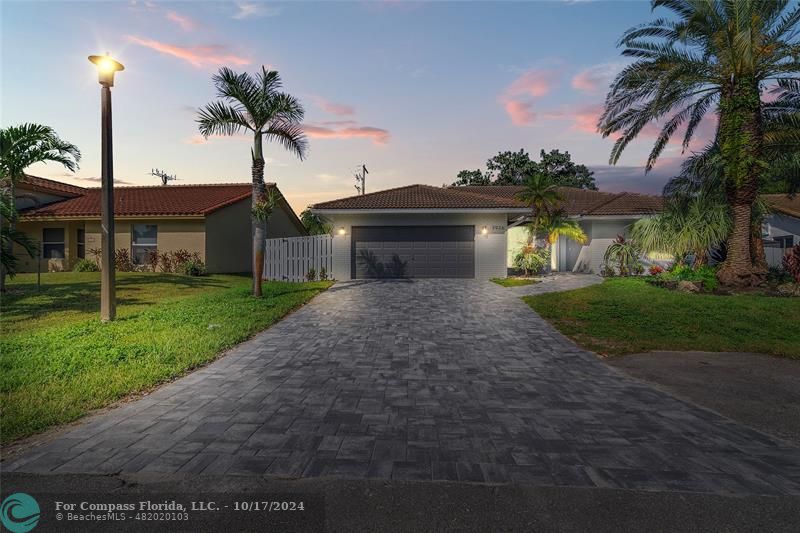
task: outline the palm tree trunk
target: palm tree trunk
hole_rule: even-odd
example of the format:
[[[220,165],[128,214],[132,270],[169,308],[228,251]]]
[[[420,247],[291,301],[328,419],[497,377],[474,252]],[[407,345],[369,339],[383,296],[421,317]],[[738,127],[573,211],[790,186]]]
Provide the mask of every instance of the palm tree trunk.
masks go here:
[[[253,242],[253,272],[252,295],[256,297],[262,297],[262,281],[266,233],[265,222],[259,221],[251,215]],[[254,208],[264,197],[266,189],[264,181],[264,161],[262,147],[262,138],[260,133],[256,133],[254,139],[254,145],[252,157],[252,197],[251,201]]]
[[[9,197],[12,207],[15,208],[15,201],[14,197],[15,191],[14,182],[8,177],[8,182],[4,184],[0,193]],[[0,262],[0,293],[6,293],[6,282],[7,272],[5,267]],[[7,246],[3,246],[0,250],[0,254],[10,256],[13,252],[13,243],[9,240]],[[0,228],[8,223],[10,227],[9,229],[13,231],[14,227],[12,220],[6,220],[2,217],[0,217]]]
[[[765,276],[769,269],[769,267],[766,258],[763,240],[761,233],[761,225],[760,221],[751,222],[751,260],[753,264],[755,275],[760,277]]]
[[[718,139],[723,160],[728,199],[733,216],[733,229],[728,241],[728,255],[718,272],[718,278],[724,286],[745,287],[763,282],[763,278],[753,263],[753,255],[751,251],[752,207],[757,196],[764,165],[762,161],[763,131],[759,84],[750,77],[733,78],[723,89],[720,99]]]

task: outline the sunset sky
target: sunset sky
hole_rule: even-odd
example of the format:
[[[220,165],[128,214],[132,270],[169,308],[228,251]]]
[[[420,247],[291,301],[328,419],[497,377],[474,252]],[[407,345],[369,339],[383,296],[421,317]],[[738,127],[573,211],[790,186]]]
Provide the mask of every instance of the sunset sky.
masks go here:
[[[524,148],[537,157],[540,148],[570,150],[574,160],[594,168],[601,190],[657,192],[682,159],[677,141],[667,149],[659,166],[646,177],[642,166],[652,143],[652,130],[630,146],[617,168],[606,166],[612,142],[594,131],[609,80],[625,63],[615,43],[626,28],[654,18],[647,2],[556,1],[517,3],[296,2],[292,3],[226,2],[1,2],[0,13],[2,40],[2,125],[35,122],[51,125],[64,138],[78,145],[84,157],[75,176],[54,165],[31,167],[30,173],[86,186],[97,186],[100,169],[99,86],[88,55],[108,51],[127,67],[117,75],[114,97],[115,175],[119,184],[156,184],[158,180],[147,175],[154,166],[178,175],[182,183],[249,182],[250,138],[201,138],[195,122],[196,108],[215,98],[210,76],[222,65],[253,72],[264,65],[279,71],[287,91],[302,99],[311,149],[302,163],[273,143],[266,146],[266,180],[276,182],[297,211],[314,202],[354,194],[352,173],[362,161],[369,168],[368,191],[414,183],[450,184],[460,169],[484,168],[485,160],[499,151]],[[714,127],[706,123],[695,146],[699,149]]]

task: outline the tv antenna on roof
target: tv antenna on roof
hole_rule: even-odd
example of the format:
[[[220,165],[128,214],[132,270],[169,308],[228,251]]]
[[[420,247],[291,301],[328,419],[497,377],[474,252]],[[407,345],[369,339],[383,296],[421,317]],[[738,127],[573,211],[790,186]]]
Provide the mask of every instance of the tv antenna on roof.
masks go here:
[[[150,175],[160,178],[163,186],[168,185],[168,182],[178,180],[177,175],[168,175],[164,170],[155,169],[151,169]]]
[[[365,184],[366,174],[369,173],[364,163],[356,170],[355,175],[356,184],[355,187],[361,196],[365,194]]]

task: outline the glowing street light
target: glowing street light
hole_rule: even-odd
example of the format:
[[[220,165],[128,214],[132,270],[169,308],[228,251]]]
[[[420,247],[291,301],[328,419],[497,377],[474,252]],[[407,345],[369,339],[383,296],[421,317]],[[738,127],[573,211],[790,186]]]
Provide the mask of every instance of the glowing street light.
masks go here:
[[[114,260],[115,246],[114,238],[115,234],[114,212],[113,173],[112,123],[111,88],[114,84],[114,73],[123,70],[125,66],[107,55],[93,55],[88,58],[97,67],[99,82],[101,86],[101,135],[102,157],[101,182],[101,320],[105,322],[114,320],[116,312],[115,281],[115,264]]]

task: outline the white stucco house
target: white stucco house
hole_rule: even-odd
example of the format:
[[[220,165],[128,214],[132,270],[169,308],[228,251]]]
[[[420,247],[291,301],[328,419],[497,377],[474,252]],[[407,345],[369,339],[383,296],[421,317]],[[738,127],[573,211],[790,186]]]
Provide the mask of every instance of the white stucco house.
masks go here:
[[[506,276],[512,255],[526,240],[523,226],[531,210],[516,198],[522,186],[472,186],[443,188],[426,185],[410,185],[321,203],[312,206],[312,212],[329,220],[333,227],[333,276],[340,280],[382,277],[490,278]],[[661,211],[663,203],[661,197],[627,193],[611,193],[570,188],[560,188],[566,213],[578,221],[590,240],[584,246],[563,238],[554,244],[552,266],[555,271],[598,272],[606,249],[617,235],[626,233],[626,228],[637,219]]]
[[[800,194],[790,197],[783,194],[771,194],[762,196],[772,211],[766,218],[763,231],[766,258],[770,266],[780,266],[784,255],[788,249],[800,243]]]

